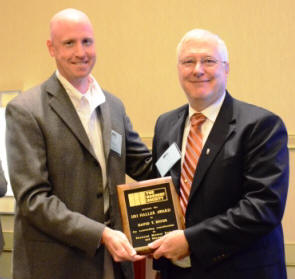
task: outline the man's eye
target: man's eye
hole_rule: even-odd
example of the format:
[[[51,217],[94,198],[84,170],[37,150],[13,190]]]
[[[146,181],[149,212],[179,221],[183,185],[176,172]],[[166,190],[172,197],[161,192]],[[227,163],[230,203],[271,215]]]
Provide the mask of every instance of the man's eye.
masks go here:
[[[84,39],[83,42],[83,44],[89,46],[93,44],[93,40],[89,39]]]
[[[66,41],[65,44],[67,46],[72,46],[73,45],[73,41]]]
[[[214,65],[217,61],[213,59],[209,58],[205,59],[204,58],[203,63],[204,63],[208,65]]]
[[[184,59],[183,64],[188,64],[186,65],[192,64],[195,62],[192,60],[185,60]]]

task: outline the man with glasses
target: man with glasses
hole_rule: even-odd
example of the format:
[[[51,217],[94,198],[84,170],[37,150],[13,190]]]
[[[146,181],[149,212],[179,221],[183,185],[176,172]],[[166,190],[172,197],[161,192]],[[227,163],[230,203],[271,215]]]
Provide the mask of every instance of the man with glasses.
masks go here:
[[[284,211],[287,193],[289,173],[289,161],[287,143],[287,131],[281,119],[276,115],[264,109],[236,100],[226,89],[229,66],[226,44],[216,35],[206,30],[195,29],[184,35],[177,48],[179,80],[188,100],[188,104],[160,116],[156,124],[153,146],[153,158],[155,163],[160,159],[162,154],[173,144],[177,144],[180,151],[178,155],[173,155],[175,163],[168,172],[163,173],[159,163],[154,168],[156,176],[171,175],[179,195],[180,202],[185,219],[185,229],[171,232],[150,244],[150,248],[154,249],[155,268],[159,270],[162,278],[192,278],[261,279],[286,278],[283,235],[281,221]]]

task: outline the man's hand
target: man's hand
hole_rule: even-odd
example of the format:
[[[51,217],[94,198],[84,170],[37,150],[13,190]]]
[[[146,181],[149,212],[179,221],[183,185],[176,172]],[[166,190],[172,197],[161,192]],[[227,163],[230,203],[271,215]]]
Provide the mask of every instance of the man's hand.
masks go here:
[[[185,236],[183,230],[177,230],[170,232],[164,236],[157,240],[149,244],[148,246],[154,250],[153,254],[153,258],[158,259],[163,256],[164,257],[171,260],[178,260],[183,258],[188,255],[189,255],[189,246]]]
[[[112,256],[115,262],[119,262],[128,260],[133,262],[136,261],[141,260],[145,258],[145,256],[141,256],[137,254],[135,250],[131,245],[128,240],[125,234],[117,230],[113,230],[107,227],[105,227],[104,232],[103,230],[101,242],[108,250]]]

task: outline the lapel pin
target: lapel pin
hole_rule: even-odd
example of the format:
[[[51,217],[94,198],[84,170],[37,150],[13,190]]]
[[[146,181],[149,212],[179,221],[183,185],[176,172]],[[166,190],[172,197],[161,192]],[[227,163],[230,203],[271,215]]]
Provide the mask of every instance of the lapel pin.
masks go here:
[[[209,147],[208,149],[207,147],[206,154],[207,155],[209,155],[210,151]]]

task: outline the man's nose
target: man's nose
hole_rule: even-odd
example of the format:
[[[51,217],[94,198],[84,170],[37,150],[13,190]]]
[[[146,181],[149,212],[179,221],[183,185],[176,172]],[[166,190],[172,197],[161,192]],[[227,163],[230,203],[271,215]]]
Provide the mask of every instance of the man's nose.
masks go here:
[[[83,44],[81,43],[77,43],[76,46],[75,52],[76,56],[80,57],[84,57],[85,55],[85,49]]]
[[[203,73],[204,73],[204,66],[202,62],[203,61],[196,61],[195,65],[193,69],[194,74],[199,75]]]

